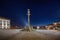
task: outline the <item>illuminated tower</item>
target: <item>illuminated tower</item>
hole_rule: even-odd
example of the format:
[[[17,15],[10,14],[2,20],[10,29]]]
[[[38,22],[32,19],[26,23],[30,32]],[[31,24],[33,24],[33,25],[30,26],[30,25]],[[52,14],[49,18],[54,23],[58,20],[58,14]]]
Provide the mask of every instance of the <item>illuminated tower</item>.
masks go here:
[[[27,14],[28,12],[27,16],[28,14],[28,27],[29,31],[31,31],[30,22],[30,17],[31,13],[30,15],[30,9],[28,9]]]

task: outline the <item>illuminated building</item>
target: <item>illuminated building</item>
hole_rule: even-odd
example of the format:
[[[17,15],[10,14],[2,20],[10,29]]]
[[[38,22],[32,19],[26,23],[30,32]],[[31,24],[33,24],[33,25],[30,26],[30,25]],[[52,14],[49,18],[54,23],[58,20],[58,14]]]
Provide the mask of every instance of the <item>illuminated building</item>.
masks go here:
[[[38,29],[41,27],[37,26],[37,30]]]
[[[53,24],[50,24],[46,26],[46,29],[49,30],[53,29]]]
[[[9,29],[10,27],[10,20],[9,19],[1,18],[0,19],[0,29]]]
[[[57,28],[56,29],[60,28],[60,22],[59,22],[52,23],[55,25],[53,26]]]
[[[54,30],[60,28],[60,22],[55,22],[52,24],[50,24],[46,26],[45,25],[46,29],[50,30]]]

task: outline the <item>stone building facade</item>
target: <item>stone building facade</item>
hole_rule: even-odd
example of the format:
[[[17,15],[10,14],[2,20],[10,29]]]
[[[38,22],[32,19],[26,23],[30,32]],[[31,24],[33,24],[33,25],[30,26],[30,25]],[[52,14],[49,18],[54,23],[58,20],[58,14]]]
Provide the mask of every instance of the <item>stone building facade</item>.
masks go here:
[[[54,30],[60,28],[60,22],[55,22],[52,24],[50,24],[46,26],[46,29],[50,30]]]
[[[0,19],[0,29],[9,29],[10,27],[10,20],[9,19],[1,18]]]

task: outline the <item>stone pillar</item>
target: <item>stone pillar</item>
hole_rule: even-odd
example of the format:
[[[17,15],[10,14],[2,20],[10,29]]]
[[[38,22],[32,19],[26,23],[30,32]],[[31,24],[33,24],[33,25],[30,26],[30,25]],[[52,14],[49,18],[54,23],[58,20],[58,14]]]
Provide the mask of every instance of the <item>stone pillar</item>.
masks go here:
[[[5,27],[6,26],[5,28],[7,29],[8,28],[7,23],[7,19],[5,23],[6,23]]]
[[[28,17],[28,27],[29,31],[31,31],[30,22],[30,17],[31,13],[30,15],[30,9],[28,9],[28,15],[27,13]]]
[[[2,20],[2,29],[4,29],[4,22],[3,21],[5,20]]]

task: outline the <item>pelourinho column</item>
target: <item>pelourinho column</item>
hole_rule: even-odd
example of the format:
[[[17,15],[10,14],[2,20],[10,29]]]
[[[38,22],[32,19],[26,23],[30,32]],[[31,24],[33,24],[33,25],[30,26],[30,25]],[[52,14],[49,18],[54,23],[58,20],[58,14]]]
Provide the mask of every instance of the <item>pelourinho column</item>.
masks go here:
[[[31,31],[30,22],[30,17],[31,13],[30,15],[30,9],[28,9],[28,15],[27,13],[28,17],[28,27],[29,31]]]

